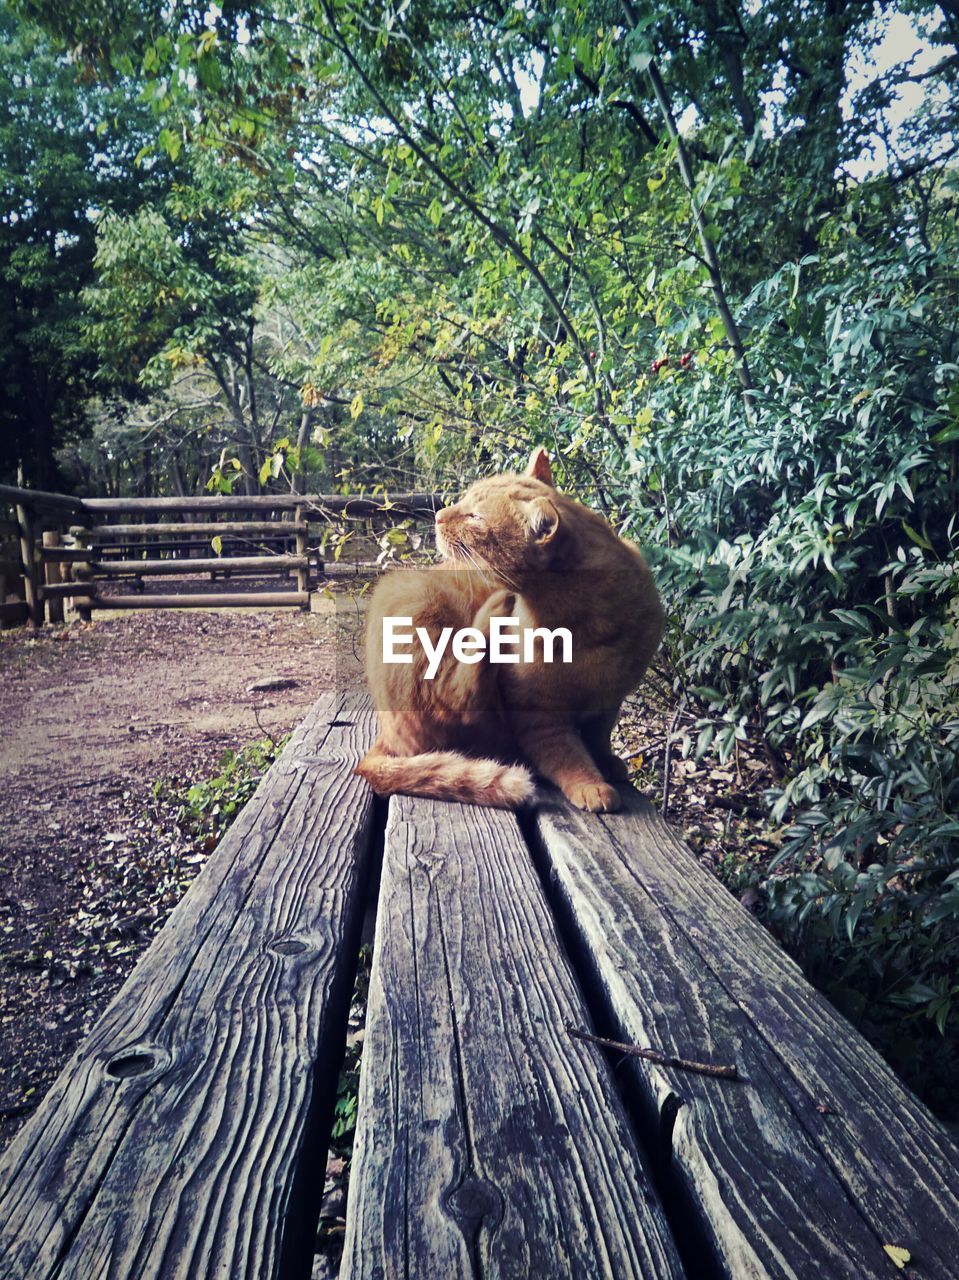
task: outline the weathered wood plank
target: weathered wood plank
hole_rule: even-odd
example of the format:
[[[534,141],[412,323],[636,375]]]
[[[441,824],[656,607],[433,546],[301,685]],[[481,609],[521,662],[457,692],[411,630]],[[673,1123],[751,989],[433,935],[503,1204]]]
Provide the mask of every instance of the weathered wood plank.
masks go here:
[[[297,534],[295,544],[296,558],[302,560],[302,564],[297,568],[297,587],[300,592],[308,593],[310,589],[310,578],[308,554],[308,542],[307,533]],[[300,522],[303,514],[302,507],[296,507],[293,512],[294,522]]]
[[[741,1084],[712,1080],[628,1058],[618,1070],[630,1072],[650,1107],[676,1122],[665,1125],[673,1168],[702,1220],[726,1276],[887,1278],[892,1272],[883,1244],[906,1247],[914,1259],[909,1274],[942,1280],[955,1276],[959,1247],[959,1154],[944,1130],[900,1083],[866,1042],[812,988],[771,937],[696,860],[643,799],[629,792],[624,813],[600,817],[577,813],[558,800],[541,808],[536,818],[543,854],[562,914],[603,1003],[609,1008],[616,1038],[695,1060],[735,1063],[745,1078]]]
[[[352,516],[365,517],[382,514],[431,516],[441,504],[437,495],[427,493],[399,494],[389,498],[386,494],[370,497],[337,494],[333,495],[291,494],[198,496],[188,497],[83,499],[83,510],[93,513],[158,513],[170,511],[197,512],[288,510],[303,507],[306,512],[320,514],[344,512]]]
[[[323,1170],[299,1157],[324,1148],[323,1117],[331,1112],[364,897],[372,812],[370,792],[349,766],[373,739],[373,718],[366,699],[325,698],[305,721],[118,996],[8,1152],[0,1170],[0,1274],[7,1280],[123,1280],[222,1277],[262,1280],[282,1274],[307,1274]]]
[[[57,589],[62,587],[64,583],[63,572],[59,563],[53,562],[42,562],[41,584],[42,598],[46,604],[48,620],[52,623],[62,623],[64,619],[64,610],[62,599],[57,599]],[[56,530],[45,530],[42,534],[41,544],[43,549],[56,549],[60,543],[60,533]]]
[[[256,521],[224,522],[211,521],[207,522],[193,522],[99,525],[78,531],[91,540],[115,541],[122,538],[147,537],[157,535],[206,533],[212,536],[242,536],[267,535],[293,541],[297,532],[307,532],[308,526],[304,523],[273,521]]]
[[[19,529],[24,595],[30,619],[36,628],[43,624],[43,607],[40,595],[40,580],[35,548],[36,534],[32,509],[22,505],[17,505],[16,510]]]
[[[94,583],[72,582],[53,584],[41,584],[39,589],[42,601],[60,601],[78,596],[89,597],[96,594],[97,588]],[[62,621],[62,610],[60,619],[51,618],[51,621]]]
[[[177,595],[145,594],[141,596],[119,595],[97,595],[90,599],[89,608],[100,609],[212,608],[308,607],[310,598],[309,593],[296,591],[286,592],[270,592],[252,591],[243,593],[232,594],[209,592]]]
[[[210,557],[211,540],[207,538],[184,536],[167,539],[160,537],[152,537],[146,542],[107,541],[98,543],[95,548],[88,549],[87,559],[105,558],[109,563],[113,563],[115,558],[135,558],[147,552],[151,555],[172,552],[183,558],[191,557],[194,552]],[[226,537],[222,539],[223,555],[245,555],[272,556],[289,553],[284,549],[296,541],[288,535],[258,535],[254,537]],[[313,548],[310,554],[315,554],[317,548]]]
[[[241,570],[268,574],[295,569],[304,569],[309,565],[306,554],[277,554],[262,556],[243,556],[199,557],[190,560],[178,559],[156,559],[90,560],[91,572],[114,575],[131,574],[147,576],[158,575],[182,575],[195,573],[231,570]]]
[[[505,813],[396,796],[390,804],[374,953],[342,1277],[352,1280],[455,1277],[675,1277],[682,1274],[663,1214],[635,1145],[607,1066],[587,1046],[568,1040],[563,1024],[586,1016],[516,819]]]
[[[39,508],[47,510],[55,510],[77,515],[83,515],[84,504],[80,499],[67,495],[0,484],[0,502],[23,505],[32,509]]]

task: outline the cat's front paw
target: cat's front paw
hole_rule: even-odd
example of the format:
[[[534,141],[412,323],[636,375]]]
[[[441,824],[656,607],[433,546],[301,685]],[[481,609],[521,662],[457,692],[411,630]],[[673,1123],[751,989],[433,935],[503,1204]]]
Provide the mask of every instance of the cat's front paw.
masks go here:
[[[484,603],[477,612],[473,620],[473,626],[488,635],[490,620],[495,617],[506,618],[515,617],[516,603],[516,594],[508,589],[498,589]]]
[[[621,799],[615,788],[604,782],[590,782],[574,783],[564,789],[564,793],[571,803],[579,808],[593,812],[615,812],[621,808]]]

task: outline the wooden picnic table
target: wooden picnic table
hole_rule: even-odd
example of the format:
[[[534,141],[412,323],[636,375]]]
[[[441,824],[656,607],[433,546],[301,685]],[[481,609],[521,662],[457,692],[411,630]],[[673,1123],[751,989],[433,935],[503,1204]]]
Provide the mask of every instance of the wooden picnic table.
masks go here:
[[[367,697],[348,693],[322,698],[299,729],[117,997],[4,1156],[0,1170],[0,1276],[5,1280],[105,1280],[309,1277],[362,917],[371,896],[378,909],[343,1263],[343,1280],[467,1277],[629,1278],[954,1277],[959,1273],[959,1153],[946,1132],[640,797],[627,789],[624,812],[600,817],[575,811],[553,792],[525,816],[404,797],[380,803],[351,769],[376,732]],[[655,1048],[659,1056],[726,1070],[713,1075],[605,1049],[584,1035]],[[887,1248],[909,1252],[903,1272]]]

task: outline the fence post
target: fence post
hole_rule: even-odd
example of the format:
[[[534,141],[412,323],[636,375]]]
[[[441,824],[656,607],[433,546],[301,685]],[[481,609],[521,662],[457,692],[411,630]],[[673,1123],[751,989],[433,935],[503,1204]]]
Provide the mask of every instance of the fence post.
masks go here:
[[[40,627],[43,623],[44,618],[36,556],[34,524],[32,514],[26,506],[17,503],[16,509],[24,583],[24,593],[30,619],[34,627]]]
[[[46,560],[43,563],[45,585],[55,586],[63,583],[63,576],[60,561]],[[45,600],[48,620],[52,623],[62,623],[64,619],[64,604],[61,598],[51,597]],[[55,530],[45,530],[42,534],[42,546],[46,548],[56,548],[60,546],[61,541],[59,532]]]
[[[307,594],[307,601],[301,608],[305,613],[310,610],[309,592],[310,588],[310,575],[308,555],[308,533],[300,531],[298,527],[295,536],[295,548],[297,556],[305,558],[305,565],[297,569],[297,580],[298,590]],[[304,522],[304,514],[302,506],[296,506],[292,516],[297,527]]]
[[[77,582],[91,581],[95,595],[97,590],[95,574],[90,561],[77,561],[69,566],[70,580]],[[82,526],[74,526],[69,530],[75,548],[89,551],[90,560],[94,559],[96,552],[90,533]],[[79,596],[73,602],[81,621],[87,623],[91,621],[92,616],[89,597]]]

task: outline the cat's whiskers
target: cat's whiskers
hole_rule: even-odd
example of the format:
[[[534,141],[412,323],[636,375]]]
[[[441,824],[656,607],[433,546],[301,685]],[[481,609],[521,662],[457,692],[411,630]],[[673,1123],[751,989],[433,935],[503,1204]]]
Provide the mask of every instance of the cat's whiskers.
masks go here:
[[[458,563],[478,567],[475,556],[473,554],[463,541],[459,539],[449,539],[448,544],[450,555],[450,559]]]
[[[448,557],[452,563],[466,563],[465,554],[465,547],[463,543],[457,539],[447,537],[446,546]]]
[[[489,565],[472,549],[465,544],[461,544],[466,560],[486,583],[490,585],[496,580],[497,576]]]
[[[499,581],[518,593],[520,589],[517,583],[507,574],[501,570],[495,570],[472,548],[461,539],[447,535],[445,539],[445,552],[451,562],[462,564],[474,570],[484,582],[491,586]]]
[[[480,558],[478,554],[464,544],[461,544],[464,552],[473,566],[486,583],[491,585],[499,580],[518,593],[520,588],[509,576],[501,570],[495,570],[486,562]]]
[[[470,564],[486,581],[487,575],[487,568],[474,551],[465,544],[461,544],[461,548],[464,556],[464,562]]]

